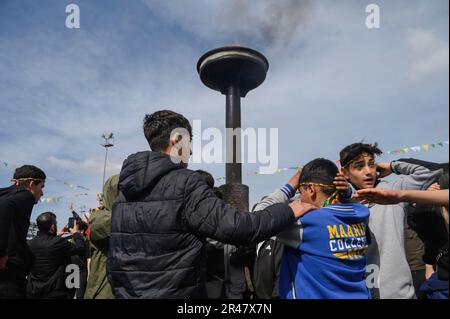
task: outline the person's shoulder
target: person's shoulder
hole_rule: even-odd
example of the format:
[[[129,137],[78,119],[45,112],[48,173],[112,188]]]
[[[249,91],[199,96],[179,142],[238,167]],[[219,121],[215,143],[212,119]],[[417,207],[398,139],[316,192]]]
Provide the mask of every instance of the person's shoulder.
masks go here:
[[[369,215],[369,208],[357,202],[354,202],[350,203],[342,203],[332,204],[324,208],[330,211],[330,212],[347,214],[345,213],[357,214],[361,214],[363,218],[364,217]]]
[[[359,213],[365,216],[369,216],[370,212],[370,211],[369,207],[360,203],[353,203],[353,207],[355,212]]]
[[[336,211],[341,211],[345,212],[346,211],[350,211],[348,212],[355,210],[355,204],[358,204],[356,203],[334,203],[336,204],[331,204],[325,207],[320,208],[322,209]]]
[[[34,204],[34,197],[32,193],[24,187],[19,187],[13,186],[9,188],[7,192],[4,192],[4,196],[2,196],[4,200],[8,200],[16,203],[23,204],[29,202]]]
[[[90,215],[89,218],[89,223],[93,223],[96,219],[107,211],[105,208],[97,208],[92,210]]]
[[[191,170],[187,168],[184,168],[172,171],[173,176],[167,176],[171,181],[171,183],[175,182],[179,186],[183,187],[184,191],[184,194],[191,193],[195,191],[200,189],[202,190],[209,189],[209,187],[204,180],[200,174],[196,171]]]
[[[185,183],[189,182],[190,184],[195,183],[196,183],[200,180],[202,180],[200,174],[197,172],[187,168],[183,168],[179,169],[173,170],[168,173],[166,177],[167,178],[171,180],[175,178],[177,182],[181,183]]]
[[[351,203],[354,209],[366,210],[367,209],[368,211],[368,207],[367,206],[362,204],[359,202],[355,202]]]
[[[304,215],[299,219],[302,224],[309,222],[311,220],[319,219],[321,220],[325,220],[331,218],[332,218],[333,209],[330,207],[333,205],[328,205],[328,206],[315,209],[312,211]]]
[[[31,240],[28,243],[31,248],[45,248],[52,247],[56,245],[61,242],[61,237],[59,236],[55,236],[47,234],[39,233],[38,235]]]
[[[18,188],[20,189],[16,190],[14,196],[21,199],[33,200],[34,202],[34,197],[31,191],[30,191],[25,188]]]

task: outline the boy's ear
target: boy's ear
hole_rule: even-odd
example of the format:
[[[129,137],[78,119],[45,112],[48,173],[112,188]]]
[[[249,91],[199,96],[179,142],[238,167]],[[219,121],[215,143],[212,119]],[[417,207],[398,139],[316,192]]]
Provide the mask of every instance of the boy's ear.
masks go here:
[[[316,194],[317,193],[315,187],[312,185],[308,185],[308,191],[310,195],[311,198],[313,198]]]
[[[30,181],[26,184],[26,188],[31,189],[35,186],[36,186],[36,181],[32,180]]]

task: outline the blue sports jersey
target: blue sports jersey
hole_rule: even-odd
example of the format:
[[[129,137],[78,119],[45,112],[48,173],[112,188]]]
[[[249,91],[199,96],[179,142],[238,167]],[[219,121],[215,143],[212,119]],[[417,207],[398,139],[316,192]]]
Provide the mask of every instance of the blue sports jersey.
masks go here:
[[[366,264],[365,253],[368,247],[366,236],[366,228],[369,216],[369,209],[361,204],[353,203],[341,204],[334,204],[311,212],[300,218],[301,228],[301,241],[296,249],[285,247],[281,263],[279,289],[281,298],[292,299],[315,298],[313,299],[329,298],[366,299],[371,297],[365,282],[365,270]]]

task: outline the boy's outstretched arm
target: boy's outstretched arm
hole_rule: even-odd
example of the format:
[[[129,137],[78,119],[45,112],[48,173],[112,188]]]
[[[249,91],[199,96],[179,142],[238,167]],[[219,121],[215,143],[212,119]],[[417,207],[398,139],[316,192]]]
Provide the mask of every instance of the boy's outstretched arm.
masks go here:
[[[225,243],[243,245],[248,245],[255,244],[276,234],[289,225],[311,208],[299,203],[285,204],[276,204],[259,211],[257,214],[248,212],[242,212],[230,206],[217,197],[204,181],[195,174],[193,174],[188,178],[185,188],[185,206],[183,219],[185,223],[190,229],[203,235]]]
[[[392,190],[380,188],[371,188],[357,191],[355,198],[364,200],[368,202],[384,205],[388,205],[397,204],[401,202],[410,202],[422,204],[426,204],[442,206],[449,206],[449,190],[443,190],[430,191],[424,190]]]

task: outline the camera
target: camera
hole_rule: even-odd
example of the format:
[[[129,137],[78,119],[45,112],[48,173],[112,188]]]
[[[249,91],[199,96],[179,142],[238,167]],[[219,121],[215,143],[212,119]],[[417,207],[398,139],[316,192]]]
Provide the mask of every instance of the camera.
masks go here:
[[[68,223],[68,229],[74,228],[75,219],[74,217],[70,217]]]
[[[78,223],[83,220],[81,218],[75,211],[72,211],[72,213],[73,217],[70,217],[67,225],[68,229],[74,228],[75,222]]]

